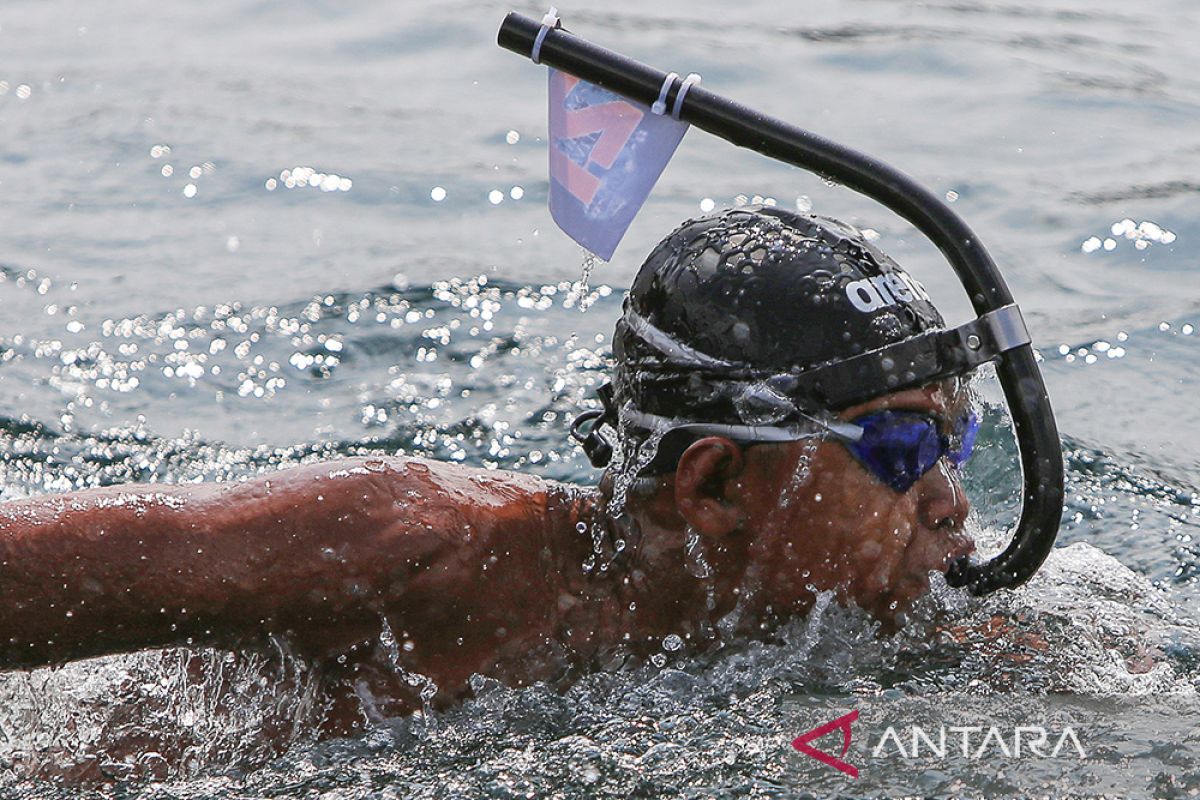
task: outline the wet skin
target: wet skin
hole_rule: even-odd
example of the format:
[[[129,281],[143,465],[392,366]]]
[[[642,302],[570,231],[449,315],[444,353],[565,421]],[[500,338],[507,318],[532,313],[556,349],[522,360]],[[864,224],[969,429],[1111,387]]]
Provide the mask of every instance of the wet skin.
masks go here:
[[[772,500],[785,496],[786,485],[766,480],[750,482],[748,491],[754,496],[747,506],[761,511],[748,528],[762,533],[765,592],[778,607],[804,607],[811,595],[804,585],[810,583],[821,589],[836,589],[843,599],[850,599],[883,620],[889,620],[927,590],[930,571],[944,572],[951,561],[973,552],[973,544],[962,531],[969,507],[955,468],[944,459],[903,495],[889,489],[861,467],[845,447],[825,442],[813,453],[810,463],[811,476],[786,505]],[[848,409],[839,416],[848,420],[871,411],[889,409],[934,412],[944,419],[955,419],[966,410],[965,397],[940,386],[903,392]],[[792,445],[794,460],[803,446]]]
[[[469,696],[468,678],[478,672],[516,686],[538,680],[557,681],[661,648],[663,637],[674,634],[698,647],[724,630],[753,631],[761,620],[804,612],[818,591],[832,589],[886,620],[926,590],[928,575],[972,548],[961,532],[968,506],[951,468],[936,467],[903,496],[876,481],[835,441],[744,447],[714,436],[691,445],[674,474],[632,497],[619,523],[606,515],[608,478],[594,491],[523,476],[408,459],[364,458],[295,468],[236,485],[111,487],[0,504],[0,668],[27,668],[90,656],[186,643],[238,649],[277,635],[306,657],[324,664],[332,702],[326,728],[333,732],[349,731],[369,720],[421,707],[406,673],[425,675],[437,685],[436,706]],[[892,394],[842,413],[846,419],[879,408],[929,410],[952,417],[964,401],[943,386]],[[627,545],[619,560],[588,572],[581,566],[592,552],[592,529]],[[379,644],[384,619],[396,636],[395,646]],[[806,458],[812,475],[798,483],[797,468]],[[695,542],[689,570],[685,550],[690,534]],[[697,552],[712,575],[697,567]]]

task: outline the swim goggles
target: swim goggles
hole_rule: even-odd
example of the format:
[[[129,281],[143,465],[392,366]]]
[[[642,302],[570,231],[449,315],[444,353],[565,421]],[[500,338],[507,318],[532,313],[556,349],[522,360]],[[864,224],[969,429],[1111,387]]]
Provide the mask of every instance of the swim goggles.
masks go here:
[[[944,458],[958,468],[971,456],[980,425],[977,415],[969,411],[950,423],[940,415],[927,411],[884,410],[867,413],[849,421],[831,420],[803,414],[799,422],[787,425],[744,425],[700,422],[682,422],[632,409],[627,406],[621,414],[628,423],[643,429],[661,432],[656,449],[661,451],[666,438],[686,433],[692,439],[705,436],[719,436],[743,443],[780,443],[825,436],[838,440],[865,469],[881,482],[900,494],[906,492]],[[603,412],[589,412],[576,421],[571,434],[582,443],[587,436],[580,429],[585,422],[598,419]],[[650,457],[656,462],[663,453],[655,453]]]
[[[979,420],[973,412],[967,412],[951,424],[947,433],[947,424],[939,415],[927,412],[883,410],[858,417],[851,422],[862,429],[862,435],[855,441],[842,441],[848,451],[877,479],[899,493],[905,493],[925,474],[944,458],[956,467],[961,467],[971,455],[979,428]]]

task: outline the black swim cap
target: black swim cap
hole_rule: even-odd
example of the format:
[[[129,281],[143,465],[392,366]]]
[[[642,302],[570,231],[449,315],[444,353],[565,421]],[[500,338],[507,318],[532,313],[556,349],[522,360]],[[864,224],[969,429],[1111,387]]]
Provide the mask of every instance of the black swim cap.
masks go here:
[[[624,456],[622,469],[650,475],[670,467],[690,436],[715,434],[746,442],[791,441],[837,430],[841,424],[829,414],[879,396],[967,373],[1030,341],[1016,306],[999,308],[949,330],[922,286],[848,224],[756,205],[686,222],[656,247],[636,276],[614,335],[616,366],[613,381],[598,390],[604,408],[579,414],[570,431],[596,467],[608,464],[614,448],[599,429],[609,425],[639,454],[632,461]]]
[[[635,278],[614,335],[615,370],[612,398],[618,408],[627,403],[646,413],[672,418],[736,424],[756,424],[754,398],[746,400],[747,382],[771,376],[794,375],[872,351],[945,325],[922,286],[854,228],[836,220],[769,207],[749,206],[691,220],[680,226],[652,251]],[[893,390],[898,380],[841,392],[838,387],[770,387],[791,397],[800,409],[833,410]],[[687,368],[688,357],[712,361],[712,369]]]

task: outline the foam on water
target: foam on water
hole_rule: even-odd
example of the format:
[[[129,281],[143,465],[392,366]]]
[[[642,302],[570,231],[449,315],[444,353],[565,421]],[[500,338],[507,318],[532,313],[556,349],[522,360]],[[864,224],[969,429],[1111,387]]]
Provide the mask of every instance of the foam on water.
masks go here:
[[[233,653],[208,649],[174,649],[76,662],[58,668],[0,675],[0,774],[72,784],[175,779],[206,773],[214,767],[235,768],[263,763],[295,745],[312,741],[325,710],[319,669],[293,655],[284,642],[276,641],[260,652]]]

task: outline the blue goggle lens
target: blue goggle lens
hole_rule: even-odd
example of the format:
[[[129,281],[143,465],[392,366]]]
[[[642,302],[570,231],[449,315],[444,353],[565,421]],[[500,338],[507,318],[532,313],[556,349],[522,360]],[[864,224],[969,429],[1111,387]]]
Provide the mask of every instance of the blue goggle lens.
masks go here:
[[[856,442],[846,442],[845,446],[876,478],[897,492],[904,493],[945,456],[954,466],[961,466],[970,456],[980,426],[974,413],[966,414],[956,422],[950,435],[941,434],[939,417],[929,414],[899,411],[879,411],[858,418],[852,421],[863,429],[862,438]]]
[[[969,412],[956,423],[952,434],[945,446],[947,456],[955,466],[962,466],[970,457],[973,451],[980,424],[978,417],[973,412]]]

